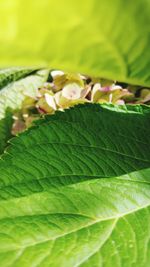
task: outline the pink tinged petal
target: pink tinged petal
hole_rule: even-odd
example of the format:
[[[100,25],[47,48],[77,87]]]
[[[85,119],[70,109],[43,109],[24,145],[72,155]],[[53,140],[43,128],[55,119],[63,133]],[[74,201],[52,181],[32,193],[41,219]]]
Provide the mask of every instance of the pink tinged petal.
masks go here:
[[[83,89],[84,88],[81,88],[78,84],[74,83],[72,83],[67,85],[63,88],[62,92],[62,96],[68,99],[72,100],[79,99],[81,97],[81,93]]]
[[[45,98],[46,102],[52,109],[56,110],[56,104],[53,96],[47,93],[45,93]]]
[[[100,90],[102,92],[109,92],[111,87],[107,86],[109,87],[101,87]]]
[[[38,112],[44,114],[48,113],[42,108],[38,106],[37,105]]]

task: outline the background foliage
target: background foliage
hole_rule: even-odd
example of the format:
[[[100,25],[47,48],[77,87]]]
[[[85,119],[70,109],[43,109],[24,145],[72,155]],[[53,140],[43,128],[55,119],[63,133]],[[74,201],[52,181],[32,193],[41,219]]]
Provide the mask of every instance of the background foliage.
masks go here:
[[[0,0],[0,7],[1,26],[0,37],[0,66],[21,65],[48,65],[53,68],[60,68],[71,71],[75,71],[95,75],[126,81],[137,84],[150,86],[150,75],[149,71],[150,67],[149,40],[150,41],[149,27],[150,23],[150,1],[146,0],[138,0],[134,1],[128,0],[84,0],[80,1],[66,0],[57,1],[49,0]]]

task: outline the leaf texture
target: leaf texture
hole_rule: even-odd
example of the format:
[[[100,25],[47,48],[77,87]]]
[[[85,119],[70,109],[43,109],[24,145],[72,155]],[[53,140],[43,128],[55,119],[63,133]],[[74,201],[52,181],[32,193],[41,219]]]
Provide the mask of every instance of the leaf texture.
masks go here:
[[[3,155],[0,162],[0,260],[1,266],[22,267],[36,266],[53,267],[99,266],[106,267],[117,266],[148,267],[150,247],[149,243],[150,235],[149,228],[150,212],[149,208],[150,202],[150,190],[149,177],[150,173],[149,130],[150,110],[147,106],[119,107],[108,105],[82,105],[62,112],[58,112],[53,116],[48,116],[37,122],[35,126],[10,141],[10,145]]]
[[[28,76],[17,81],[8,83],[0,92],[0,119],[4,117],[5,116],[5,112],[7,108],[14,110],[21,108],[21,105],[26,95],[28,95],[32,97],[35,97],[38,89],[46,80],[48,75],[49,70],[39,70],[41,71],[37,71],[35,74],[29,75]]]
[[[13,68],[1,69],[0,72],[0,89],[1,89],[5,86],[10,83],[18,80],[25,77],[26,76],[30,74],[35,72],[36,70],[37,69],[22,67],[11,67]]]

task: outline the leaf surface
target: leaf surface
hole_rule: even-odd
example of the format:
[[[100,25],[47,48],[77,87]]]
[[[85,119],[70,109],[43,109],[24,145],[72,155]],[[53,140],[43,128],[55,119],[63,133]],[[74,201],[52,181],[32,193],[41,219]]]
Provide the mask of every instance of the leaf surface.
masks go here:
[[[59,4],[52,0],[37,1],[25,0],[15,0],[9,5],[7,0],[2,0],[0,5],[1,27],[0,39],[1,43],[0,50],[1,66],[16,65],[47,65],[56,69],[60,68],[69,71],[73,71],[122,81],[145,86],[150,86],[150,55],[149,50],[150,36],[149,32],[150,18],[150,1],[146,0],[136,0],[136,2],[129,0],[87,0],[77,1],[63,0]]]
[[[62,112],[58,112],[53,116],[48,116],[44,119],[37,122],[35,126],[10,141],[10,145],[0,162],[0,246],[0,258],[1,266],[22,267],[36,266],[47,267],[51,266],[56,267],[94,266],[99,267],[121,266],[148,267],[149,261],[149,241],[150,235],[149,228],[150,212],[149,208],[150,202],[150,190],[149,177],[150,173],[149,130],[150,110],[147,106],[119,107],[108,105],[82,105]]]
[[[36,69],[23,67],[13,67],[11,68],[1,69],[0,72],[0,89],[1,89],[8,84],[12,82],[14,82],[22,78],[23,78],[31,73],[33,73],[37,70]]]

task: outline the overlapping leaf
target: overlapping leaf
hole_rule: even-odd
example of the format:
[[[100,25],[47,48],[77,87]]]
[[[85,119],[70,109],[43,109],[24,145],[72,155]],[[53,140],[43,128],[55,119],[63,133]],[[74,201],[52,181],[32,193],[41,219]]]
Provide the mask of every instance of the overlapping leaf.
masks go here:
[[[149,261],[149,223],[150,217],[149,213],[150,195],[149,175],[150,171],[149,132],[150,110],[147,106],[121,107],[102,105],[82,105],[75,108],[49,116],[37,123],[37,125],[12,140],[10,145],[0,162],[1,175],[0,180],[0,258],[1,266],[22,267],[38,266],[47,267],[101,266],[105,267],[114,266],[148,267]]]
[[[4,117],[5,116],[5,112],[7,108],[14,110],[21,108],[22,101],[23,101],[26,95],[30,95],[34,97],[36,94],[38,87],[42,85],[46,80],[48,75],[48,70],[41,70],[36,72],[36,73],[29,75],[24,78],[25,73],[25,69],[23,72],[22,70],[22,79],[12,82],[9,82],[6,86],[1,89],[0,94],[0,119]],[[11,74],[9,75],[7,79],[11,79]],[[15,74],[17,77],[17,72]],[[26,71],[29,71],[28,68]],[[2,73],[2,77],[3,79],[3,75]]]
[[[36,69],[24,67],[12,67],[14,68],[1,69],[0,72],[0,89],[1,89],[5,86],[12,82],[14,82],[29,75],[30,74],[35,72],[36,70]]]

